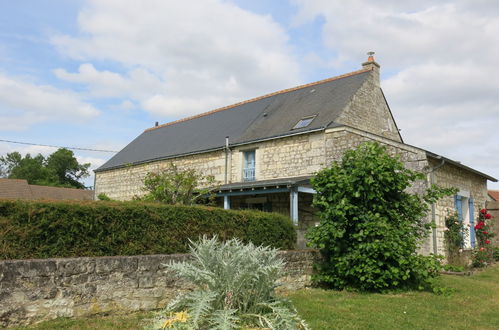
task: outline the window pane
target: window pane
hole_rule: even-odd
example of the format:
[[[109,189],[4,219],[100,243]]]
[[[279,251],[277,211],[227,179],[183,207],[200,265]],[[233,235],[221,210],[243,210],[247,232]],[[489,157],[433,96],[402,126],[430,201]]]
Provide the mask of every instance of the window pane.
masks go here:
[[[306,127],[314,120],[315,116],[313,117],[309,117],[301,119],[293,128],[293,129],[297,129]]]

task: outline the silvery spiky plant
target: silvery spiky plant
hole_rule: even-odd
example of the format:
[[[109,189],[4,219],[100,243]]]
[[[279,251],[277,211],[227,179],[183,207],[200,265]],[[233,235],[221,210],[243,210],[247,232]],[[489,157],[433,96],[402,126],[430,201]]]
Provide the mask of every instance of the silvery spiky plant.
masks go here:
[[[251,244],[243,244],[238,238],[220,243],[216,237],[211,239],[205,238],[196,243],[191,241],[190,252],[193,258],[186,262],[169,264],[169,268],[173,270],[182,278],[194,284],[196,289],[178,297],[171,303],[166,308],[155,321],[154,328],[195,329],[308,329],[304,321],[300,319],[289,301],[277,297],[274,292],[277,281],[283,273],[284,262],[277,256],[277,250],[266,247],[258,247]]]

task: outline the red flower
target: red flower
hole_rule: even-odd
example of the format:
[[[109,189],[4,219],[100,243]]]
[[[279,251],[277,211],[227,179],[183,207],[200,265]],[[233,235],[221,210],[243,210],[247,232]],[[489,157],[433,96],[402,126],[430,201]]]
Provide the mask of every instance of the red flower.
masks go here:
[[[486,231],[481,232],[486,235],[489,233]]]
[[[487,213],[484,215],[485,219],[491,219],[492,216],[488,213]]]
[[[485,244],[489,244],[492,242],[490,240],[486,240],[485,243]]]
[[[487,213],[487,210],[486,209],[482,209],[481,208],[480,213],[485,214]]]
[[[486,224],[482,221],[480,221],[475,227],[476,230],[484,229],[483,228],[485,225]]]
[[[486,249],[482,247],[481,246],[480,251],[484,251]]]

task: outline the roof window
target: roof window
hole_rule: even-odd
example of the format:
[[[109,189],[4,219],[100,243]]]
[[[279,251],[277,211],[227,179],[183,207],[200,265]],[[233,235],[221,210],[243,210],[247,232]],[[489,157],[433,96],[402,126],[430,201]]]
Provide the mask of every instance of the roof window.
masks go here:
[[[315,114],[314,116],[310,116],[302,118],[292,129],[297,129],[304,128],[310,125],[310,124],[314,119],[316,116]]]

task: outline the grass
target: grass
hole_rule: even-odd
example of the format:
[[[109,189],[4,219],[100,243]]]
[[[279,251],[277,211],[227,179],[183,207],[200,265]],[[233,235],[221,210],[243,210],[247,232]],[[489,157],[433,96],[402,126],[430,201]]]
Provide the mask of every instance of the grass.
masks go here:
[[[499,264],[471,276],[456,276],[442,275],[439,283],[453,292],[446,295],[437,295],[425,292],[412,292],[396,294],[368,294],[340,291],[327,291],[319,289],[304,289],[288,294],[300,314],[308,322],[312,329],[499,329]]]
[[[458,276],[442,275],[439,283],[453,292],[447,295],[437,295],[425,292],[412,292],[396,294],[368,294],[340,291],[329,291],[318,289],[305,289],[288,293],[288,297],[292,300],[299,313],[314,330],[327,329],[499,329],[499,264],[471,276]],[[112,316],[81,319],[60,319],[49,321],[30,327],[30,329],[141,329],[144,320],[150,317],[152,313],[138,313],[125,316]]]
[[[53,320],[40,323],[27,327],[13,328],[16,329],[28,329],[49,330],[56,329],[73,330],[118,329],[123,330],[142,329],[144,325],[144,321],[152,316],[152,312],[144,312],[140,313],[134,313],[126,315],[118,315],[102,316],[87,318],[78,318],[74,319],[70,318],[60,318]]]

